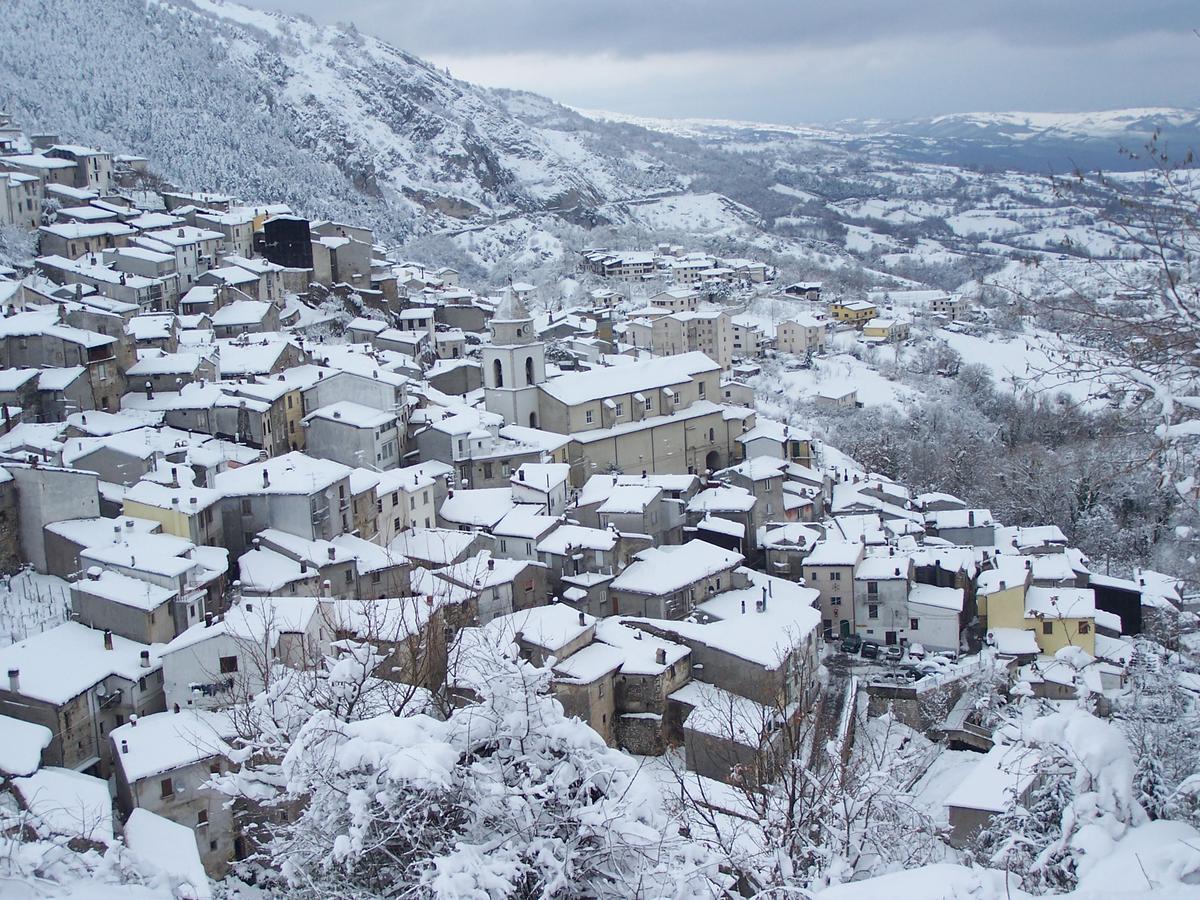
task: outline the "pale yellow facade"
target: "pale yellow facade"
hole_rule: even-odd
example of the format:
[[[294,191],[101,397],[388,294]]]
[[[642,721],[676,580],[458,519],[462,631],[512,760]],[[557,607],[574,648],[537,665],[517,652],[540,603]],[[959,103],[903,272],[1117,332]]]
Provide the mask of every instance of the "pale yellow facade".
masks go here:
[[[1066,646],[1076,646],[1093,655],[1095,651],[1095,621],[1089,617],[1048,617],[1040,618],[1026,615],[1025,585],[976,596],[979,614],[986,617],[988,629],[1005,628],[1032,631],[1042,653],[1050,656]]]

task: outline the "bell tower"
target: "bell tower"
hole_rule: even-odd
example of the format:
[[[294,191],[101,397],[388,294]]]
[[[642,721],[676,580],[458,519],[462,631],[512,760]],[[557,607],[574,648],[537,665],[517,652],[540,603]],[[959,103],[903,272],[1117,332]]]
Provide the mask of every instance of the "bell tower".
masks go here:
[[[492,343],[482,348],[482,360],[486,410],[504,416],[505,423],[528,427],[541,427],[538,385],[546,380],[544,343],[537,341],[532,319],[519,295],[509,287],[490,322]]]

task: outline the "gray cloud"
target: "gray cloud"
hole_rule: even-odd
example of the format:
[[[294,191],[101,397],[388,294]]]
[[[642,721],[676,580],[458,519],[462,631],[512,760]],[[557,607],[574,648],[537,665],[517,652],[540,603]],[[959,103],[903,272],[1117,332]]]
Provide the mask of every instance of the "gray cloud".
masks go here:
[[[643,114],[753,118],[785,122],[816,121],[855,116],[909,116],[978,109],[1088,109],[1134,105],[1192,105],[1198,100],[1200,6],[1193,0],[849,0],[817,2],[810,0],[612,0],[588,3],[569,0],[345,0],[252,0],[254,6],[308,14],[320,21],[343,21],[441,64],[468,80],[537,91],[571,104]]]

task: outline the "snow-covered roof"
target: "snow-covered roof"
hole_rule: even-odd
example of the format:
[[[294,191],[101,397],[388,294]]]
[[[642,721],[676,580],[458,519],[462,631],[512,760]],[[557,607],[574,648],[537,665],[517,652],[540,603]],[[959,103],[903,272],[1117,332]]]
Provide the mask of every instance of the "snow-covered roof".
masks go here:
[[[1012,801],[1014,794],[1020,795],[1032,784],[1038,773],[1039,754],[1031,749],[1014,745],[996,744],[978,761],[967,776],[945,800],[945,806],[995,812],[1002,812]]]
[[[595,626],[597,619],[563,604],[551,604],[546,606],[536,607],[496,617],[483,628],[492,635],[512,639],[519,633],[524,641],[553,653],[574,642],[587,633]]]
[[[137,578],[133,578],[110,570],[105,570],[98,573],[88,572],[87,577],[76,582],[73,586],[76,591],[143,611],[150,612],[169,602],[176,597],[176,592]]]
[[[226,612],[222,618],[210,625],[200,622],[184,631],[161,649],[162,656],[174,653],[221,635],[228,635],[238,640],[274,647],[282,633],[305,633],[318,609],[318,602],[315,598],[295,597],[274,598],[268,597],[246,598]]]
[[[698,513],[719,512],[733,512],[744,513],[753,509],[756,502],[755,496],[746,489],[738,486],[722,486],[705,489],[692,497],[687,506],[688,512]]]
[[[0,670],[19,670],[19,694],[60,706],[114,674],[133,682],[160,668],[159,653],[162,645],[145,645],[115,634],[111,636],[113,650],[104,649],[104,631],[90,628],[77,622],[70,621],[0,649]],[[149,668],[141,666],[141,651],[150,651]]]
[[[999,627],[988,630],[997,651],[1001,654],[1009,656],[1036,655],[1041,653],[1033,630]]]
[[[215,488],[226,495],[289,494],[307,495],[322,491],[341,480],[350,476],[351,468],[331,460],[319,459],[298,451],[294,451],[256,464],[247,465],[217,473],[214,479]],[[264,472],[268,482],[264,484]]]
[[[855,579],[876,581],[889,580],[907,580],[911,563],[910,558],[904,555],[868,555],[861,560],[855,570]]]
[[[176,896],[186,896],[195,900],[207,900],[212,896],[210,884],[200,856],[195,832],[191,828],[158,815],[143,807],[134,808],[123,828],[123,835],[126,845],[142,866],[162,872],[170,883],[180,885],[171,892]]]
[[[0,775],[13,776],[28,776],[40,767],[42,751],[49,746],[53,739],[53,732],[46,726],[0,715],[0,731],[4,736],[4,740],[0,742]]]
[[[701,540],[693,540],[683,544],[648,548],[636,554],[635,560],[611,584],[611,590],[619,590],[654,596],[669,594],[717,573],[738,566],[743,560],[741,553],[721,548]]]
[[[660,487],[639,483],[632,484],[619,484],[612,487],[606,498],[597,509],[597,513],[616,514],[641,514],[662,492]]]
[[[598,529],[569,524],[560,526],[540,541],[537,547],[538,552],[559,555],[564,555],[571,551],[580,550],[611,551],[617,542],[617,536],[609,529]]]
[[[557,681],[570,684],[591,684],[604,676],[621,668],[625,660],[625,654],[618,649],[603,643],[594,642],[555,664],[553,669]]]
[[[1053,619],[1060,618],[1094,618],[1096,612],[1094,591],[1088,588],[1040,587],[1030,587],[1026,593],[1025,604],[1025,617]]]
[[[439,565],[449,564],[469,548],[475,539],[474,533],[450,529],[424,528],[413,528],[399,534],[389,545],[389,550],[399,555],[412,559]]]
[[[184,709],[179,712],[162,712],[139,716],[137,720],[112,729],[110,736],[115,747],[116,760],[129,783],[195,764],[210,757],[227,755],[231,749],[227,742],[238,733],[227,713]]]
[[[655,357],[627,365],[596,368],[588,371],[561,375],[541,384],[542,390],[564,404],[573,405],[618,395],[662,388],[688,381],[695,375],[720,372],[720,366],[702,352],[695,351],[667,357]]]
[[[493,557],[490,551],[482,550],[477,554],[462,561],[436,570],[435,574],[458,585],[481,591],[491,587],[511,583],[530,565],[537,565],[524,560],[519,560]]]
[[[511,487],[467,490],[457,490],[445,499],[439,512],[440,517],[453,523],[490,529],[512,510],[514,504]]]
[[[12,785],[28,809],[39,821],[39,833],[81,838],[103,844],[110,844],[114,838],[112,804],[107,781],[64,768],[45,767],[27,777],[14,779]]]
[[[962,613],[964,598],[962,588],[942,587],[921,583],[916,583],[910,589],[908,600],[910,605],[917,604]]]
[[[863,547],[862,543],[827,539],[818,542],[805,559],[805,565],[856,566],[862,557]]]
[[[756,748],[774,728],[779,718],[778,712],[754,701],[730,692],[714,685],[698,681],[692,681],[670,695],[670,699],[693,707],[683,724],[685,729]]]
[[[362,429],[376,429],[393,425],[397,420],[396,416],[353,401],[343,400],[315,409],[303,419],[306,424],[316,419],[320,419],[339,423]]]

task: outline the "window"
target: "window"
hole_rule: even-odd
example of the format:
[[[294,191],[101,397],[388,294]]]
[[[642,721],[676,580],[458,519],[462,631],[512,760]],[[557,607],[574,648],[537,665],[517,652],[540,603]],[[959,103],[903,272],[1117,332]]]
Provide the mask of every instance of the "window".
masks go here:
[[[427,489],[422,492],[422,503],[429,503],[429,494]]]
[[[245,516],[251,515],[252,511],[252,502],[248,499],[243,499],[241,502],[241,513]]]
[[[237,673],[238,669],[238,660],[237,656],[228,656],[219,658],[219,670],[221,674]]]
[[[208,823],[208,812],[206,809],[198,810],[197,817],[197,827],[205,827]]]
[[[842,573],[839,571],[834,571],[829,574],[830,581],[840,581]]]
[[[209,766],[209,770],[211,774],[221,774],[221,764],[219,760],[212,762]]]
[[[644,408],[647,412],[652,410],[652,401],[650,398],[646,398],[643,402]]]
[[[1049,621],[1044,621],[1042,624],[1043,635],[1053,635],[1053,622]]]
[[[605,694],[603,681],[598,684],[598,697],[603,698]]]
[[[878,583],[874,581],[867,581],[867,593],[870,595],[877,595],[879,591],[878,587]]]
[[[919,620],[916,618],[910,618],[909,628],[913,631],[919,630]]]
[[[705,399],[706,395],[706,383],[702,381],[698,383],[698,395],[700,399]]]
[[[623,405],[623,401],[616,401],[615,408],[615,415],[619,417],[623,416],[624,412]]]
[[[489,480],[493,478],[493,464],[489,462],[483,464],[483,477]]]
[[[401,528],[401,518],[397,517],[393,519],[393,529],[399,531]]]
[[[1086,621],[1080,621],[1078,627],[1078,634],[1086,634],[1090,633],[1090,623]]]
[[[831,597],[831,602],[835,607],[841,603],[841,599],[840,595],[836,595]]]
[[[415,495],[409,496],[409,505],[410,511],[415,510],[416,500]]]
[[[393,491],[391,497],[391,502],[393,506],[399,503],[399,491]]]
[[[593,423],[593,411],[589,409],[590,410],[585,411],[585,421],[588,425]]]
[[[174,793],[172,778],[163,778],[160,783],[160,787],[161,797],[164,798],[172,797]]]
[[[879,609],[878,605],[874,604],[870,604],[868,608],[868,617],[871,619],[878,619],[879,615],[878,614]]]
[[[349,585],[353,583],[354,573],[352,569],[347,569],[345,573],[345,583]]]

